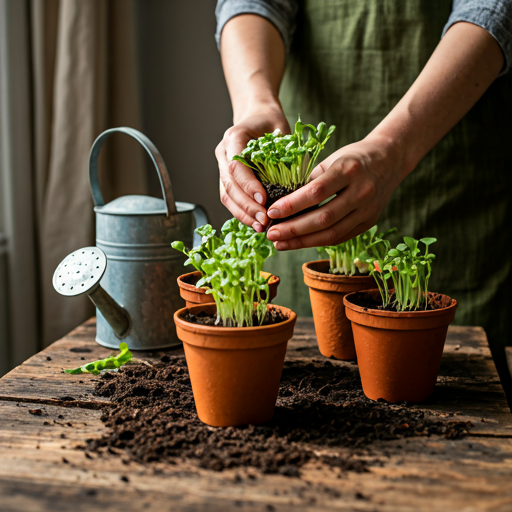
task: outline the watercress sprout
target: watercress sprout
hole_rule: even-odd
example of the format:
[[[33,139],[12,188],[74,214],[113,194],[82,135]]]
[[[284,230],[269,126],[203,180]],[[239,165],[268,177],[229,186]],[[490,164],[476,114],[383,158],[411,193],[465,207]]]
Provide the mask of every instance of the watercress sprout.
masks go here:
[[[404,237],[404,243],[400,243],[394,248],[390,247],[389,241],[377,238],[359,257],[368,264],[371,273],[375,279],[380,292],[384,308],[389,306],[391,295],[388,284],[391,280],[394,288],[394,301],[392,305],[399,311],[427,309],[428,305],[428,284],[431,274],[431,264],[436,255],[429,253],[429,246],[438,240],[434,238],[424,238],[417,240],[411,237]],[[424,251],[418,246],[421,242],[425,247]]]
[[[200,245],[188,251],[182,242],[172,242],[172,247],[188,256],[185,265],[191,264],[202,273],[202,278],[196,283],[196,287],[207,287],[206,293],[212,295],[217,307],[217,323],[222,322],[224,326],[252,326],[254,312],[260,325],[266,317],[269,292],[268,278],[263,277],[259,274],[263,269],[264,262],[275,253],[274,245],[266,238],[265,233],[258,233],[234,218],[227,221],[222,228],[220,237],[216,235],[216,231],[209,224],[195,230],[203,237]]]
[[[239,155],[235,155],[233,159],[239,161],[252,169],[264,185],[269,184],[279,185],[291,191],[295,190],[304,185],[308,182],[316,160],[320,152],[324,147],[334,130],[335,126],[328,127],[323,121],[316,127],[310,124],[302,123],[299,116],[292,134],[283,135],[278,128],[272,133],[267,133],[257,139],[251,140]]]
[[[376,225],[367,231],[347,241],[335,246],[328,246],[316,248],[321,257],[325,252],[329,259],[330,264],[329,273],[351,276],[358,274],[365,274],[369,273],[369,267],[367,262],[359,257],[360,254],[366,251],[368,246],[372,244],[375,238],[384,239],[396,231],[396,227],[376,236],[378,228]]]

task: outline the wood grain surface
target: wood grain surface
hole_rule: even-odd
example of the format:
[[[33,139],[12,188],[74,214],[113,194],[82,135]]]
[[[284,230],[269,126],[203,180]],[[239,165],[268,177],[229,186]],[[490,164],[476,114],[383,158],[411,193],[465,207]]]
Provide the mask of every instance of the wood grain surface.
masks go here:
[[[417,511],[510,512],[512,508],[512,418],[489,351],[484,331],[476,327],[450,327],[435,395],[423,406],[441,414],[458,413],[457,418],[470,419],[475,425],[469,436],[460,440],[449,440],[435,436],[374,443],[369,457],[375,462],[368,473],[344,473],[315,462],[306,465],[300,478],[261,474],[254,469],[234,469],[220,473],[199,469],[190,461],[178,461],[175,465],[159,464],[145,465],[129,462],[121,452],[100,456],[88,454],[79,447],[88,439],[105,433],[100,408],[109,403],[92,395],[96,377],[87,375],[68,376],[60,368],[77,366],[87,361],[105,357],[111,352],[94,343],[95,323],[92,319],[0,379],[0,512],[79,511],[259,511],[349,511],[388,512]],[[287,358],[320,359],[311,318],[303,318],[298,321],[295,334],[289,345]],[[164,354],[183,354],[182,348],[154,353],[136,352],[135,357],[149,361],[157,360]],[[334,362],[341,365],[354,363]]]

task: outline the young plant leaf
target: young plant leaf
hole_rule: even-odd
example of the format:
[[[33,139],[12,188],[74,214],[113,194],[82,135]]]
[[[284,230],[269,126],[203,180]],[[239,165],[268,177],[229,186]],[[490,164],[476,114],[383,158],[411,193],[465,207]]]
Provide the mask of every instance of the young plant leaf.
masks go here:
[[[75,374],[90,373],[95,375],[99,374],[102,370],[118,368],[125,364],[132,359],[133,355],[130,351],[127,344],[123,342],[119,344],[120,353],[116,356],[110,356],[101,360],[94,361],[73,369],[63,369],[64,373],[69,374]]]

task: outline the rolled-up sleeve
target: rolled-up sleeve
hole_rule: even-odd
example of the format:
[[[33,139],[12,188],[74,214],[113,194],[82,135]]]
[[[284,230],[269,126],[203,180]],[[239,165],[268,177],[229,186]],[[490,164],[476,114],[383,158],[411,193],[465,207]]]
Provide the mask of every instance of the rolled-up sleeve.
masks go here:
[[[234,17],[243,14],[255,14],[263,17],[270,21],[276,28],[280,34],[288,51],[295,28],[296,24],[296,18],[298,7],[296,0],[218,0],[215,13],[217,21],[217,27],[215,36],[219,49],[222,30],[227,22]]]
[[[444,28],[442,37],[450,27],[458,22],[468,22],[480,26],[492,35],[500,46],[504,56],[505,63],[500,75],[501,76],[509,72],[512,65],[512,0],[454,0],[451,14]]]

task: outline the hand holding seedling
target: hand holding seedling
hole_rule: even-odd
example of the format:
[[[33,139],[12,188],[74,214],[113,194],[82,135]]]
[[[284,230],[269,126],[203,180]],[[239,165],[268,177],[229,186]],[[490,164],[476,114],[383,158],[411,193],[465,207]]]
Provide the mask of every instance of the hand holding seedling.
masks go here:
[[[311,175],[311,181],[305,186],[276,202],[267,213],[271,219],[284,218],[320,203],[335,195],[333,199],[316,210],[270,228],[267,235],[278,250],[287,250],[300,248],[337,245],[351,239],[372,227],[376,222],[394,190],[405,176],[399,155],[392,151],[388,143],[378,138],[368,138],[340,149],[316,166]]]
[[[242,152],[249,141],[277,129],[284,133],[289,133],[288,123],[281,110],[270,109],[266,111],[261,110],[255,114],[250,114],[225,132],[223,139],[217,147],[215,153],[218,161],[220,178],[220,195],[222,203],[237,219],[246,225],[251,226],[258,232],[262,232],[268,221],[265,205],[267,197],[265,190],[252,171],[241,163],[233,159],[233,156]]]

